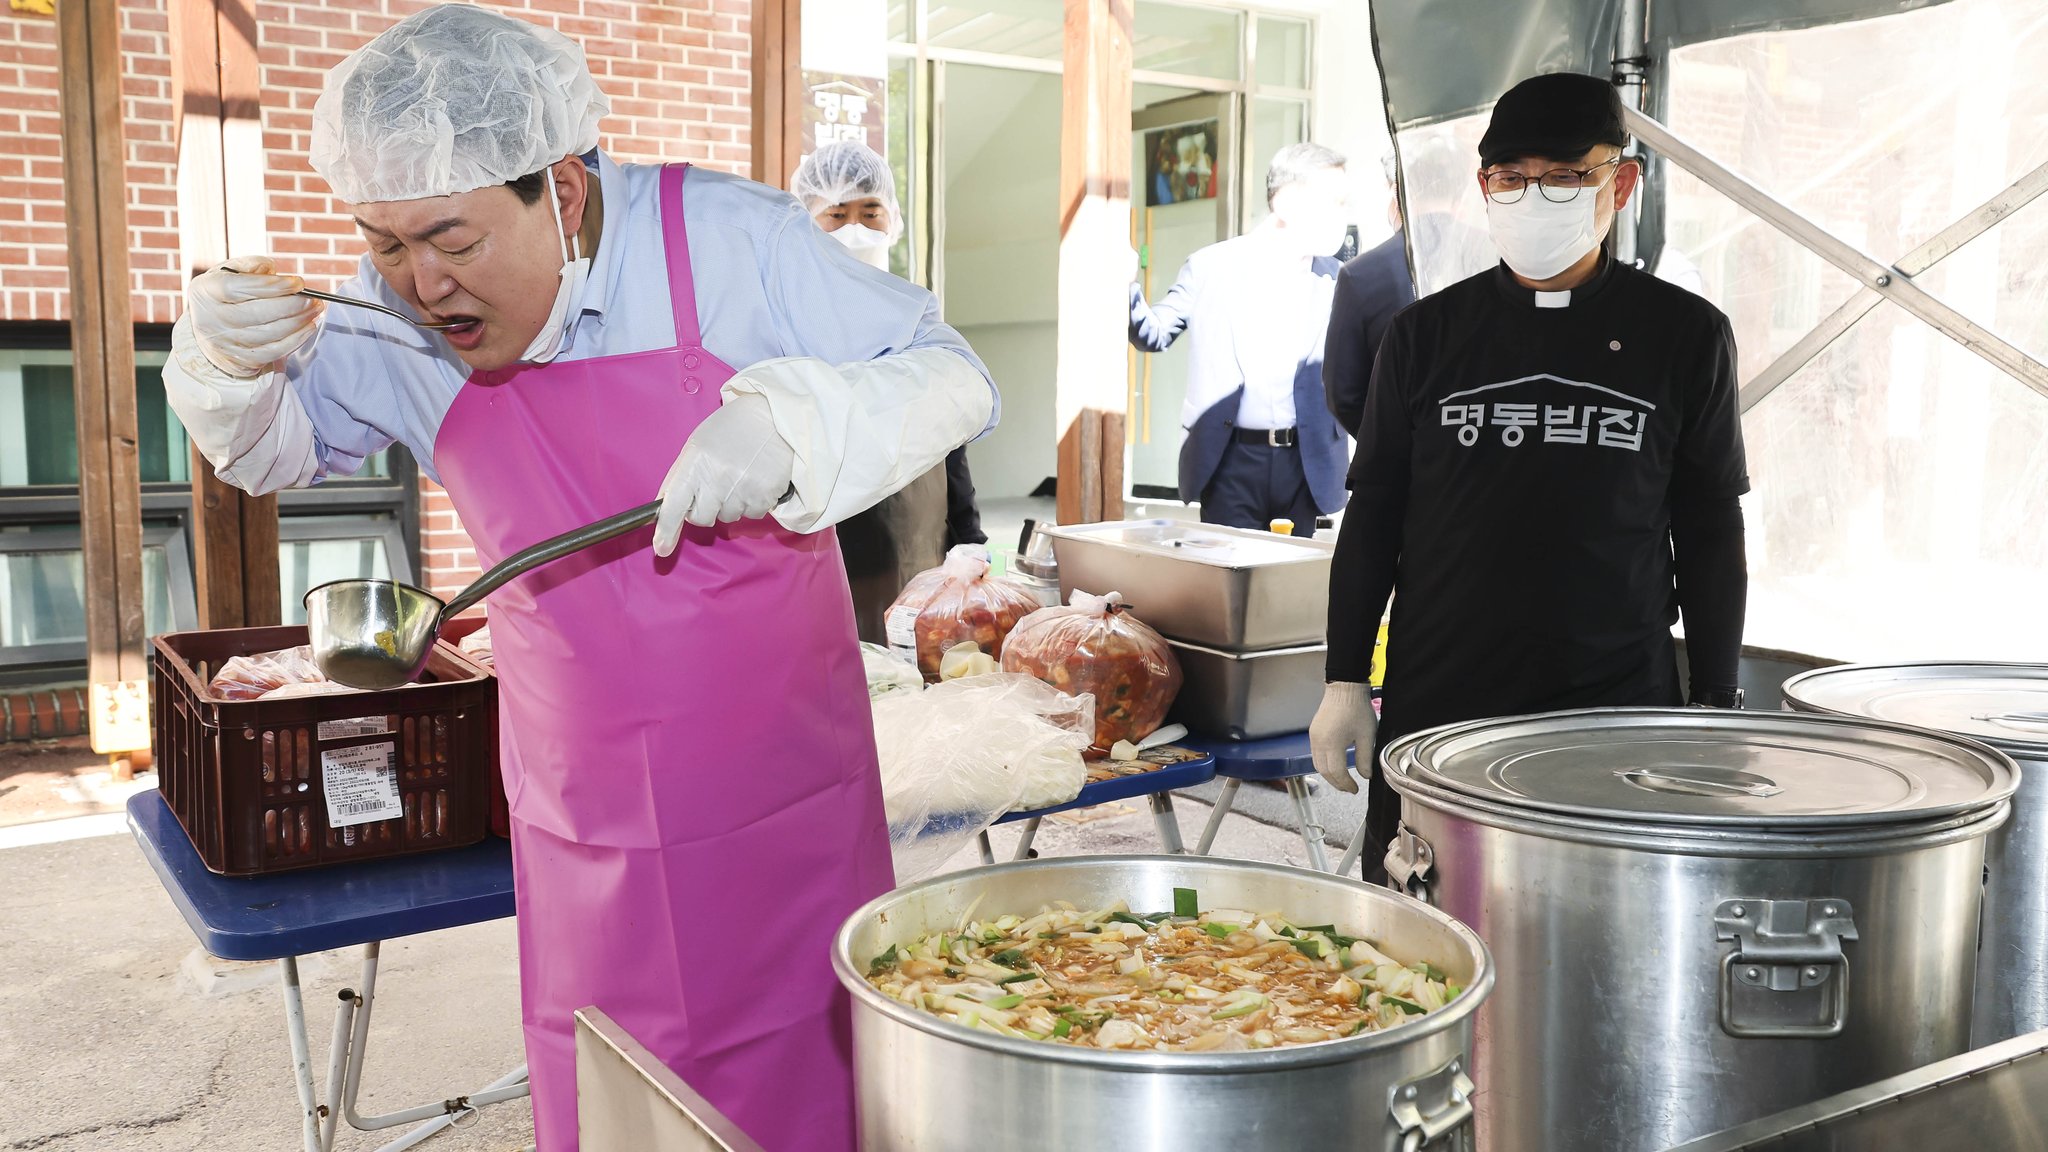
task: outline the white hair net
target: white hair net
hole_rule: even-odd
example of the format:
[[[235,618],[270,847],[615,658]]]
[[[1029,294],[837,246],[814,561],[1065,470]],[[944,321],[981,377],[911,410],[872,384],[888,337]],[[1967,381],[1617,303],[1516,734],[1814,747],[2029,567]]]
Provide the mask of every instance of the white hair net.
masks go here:
[[[434,6],[403,20],[342,61],[330,72],[313,114],[310,162],[343,202],[366,203],[451,195],[508,182],[597,147],[599,121],[611,108],[590,74],[582,49],[560,33],[467,5]]]
[[[903,231],[903,217],[897,198],[892,174],[886,160],[872,149],[857,141],[836,141],[823,145],[803,159],[792,179],[791,190],[813,216],[826,207],[871,197],[881,200],[889,216],[888,238],[893,243]]]

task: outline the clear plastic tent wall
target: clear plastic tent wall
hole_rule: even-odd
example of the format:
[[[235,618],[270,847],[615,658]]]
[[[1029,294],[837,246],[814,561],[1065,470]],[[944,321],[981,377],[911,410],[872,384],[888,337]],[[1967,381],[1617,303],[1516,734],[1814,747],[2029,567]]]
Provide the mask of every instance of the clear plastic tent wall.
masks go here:
[[[1752,577],[1747,642],[1849,661],[1930,658],[2048,660],[2048,400],[1891,304],[1882,303],[1744,416],[1753,492],[1745,501]],[[1896,15],[1792,31],[1769,31],[1678,47],[1652,71],[1666,123],[1676,134],[1843,239],[1891,264],[2048,160],[2048,1],[1956,0]],[[1731,317],[1747,382],[1859,290],[1856,282],[1670,162],[1652,171],[1664,195],[1664,244],[1655,272],[1709,297]],[[1474,172],[1484,113],[1399,132],[1412,254],[1425,293],[1493,264]],[[2048,359],[2048,198],[2042,196],[1913,279],[1920,286],[2033,356]]]

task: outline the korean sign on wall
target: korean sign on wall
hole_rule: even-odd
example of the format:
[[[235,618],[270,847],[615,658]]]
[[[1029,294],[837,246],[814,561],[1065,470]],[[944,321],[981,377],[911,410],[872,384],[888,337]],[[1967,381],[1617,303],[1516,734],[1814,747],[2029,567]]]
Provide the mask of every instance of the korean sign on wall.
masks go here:
[[[885,154],[885,128],[886,82],[881,78],[806,71],[803,75],[806,95],[803,111],[803,152],[806,156],[825,143],[849,139],[864,143],[878,153]]]

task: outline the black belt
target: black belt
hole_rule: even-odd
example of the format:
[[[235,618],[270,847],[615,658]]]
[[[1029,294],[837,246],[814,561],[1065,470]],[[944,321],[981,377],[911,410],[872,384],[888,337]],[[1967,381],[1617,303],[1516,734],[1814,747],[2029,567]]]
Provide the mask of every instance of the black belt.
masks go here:
[[[1253,429],[1239,428],[1234,431],[1234,439],[1240,443],[1282,448],[1296,447],[1298,443],[1297,428],[1277,429]]]

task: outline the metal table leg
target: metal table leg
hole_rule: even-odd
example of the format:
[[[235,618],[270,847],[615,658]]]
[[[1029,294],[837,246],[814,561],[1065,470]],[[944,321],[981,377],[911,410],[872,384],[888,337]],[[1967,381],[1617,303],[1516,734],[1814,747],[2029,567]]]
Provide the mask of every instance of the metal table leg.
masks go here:
[[[425,1121],[396,1141],[386,1145],[378,1152],[401,1152],[486,1105],[527,1096],[530,1092],[525,1065],[474,1093],[383,1115],[364,1117],[357,1110],[357,1095],[361,1084],[371,1014],[374,1004],[380,942],[369,942],[364,947],[361,991],[343,993],[340,1014],[348,1022],[348,1049],[338,1095],[340,1112],[357,1130],[372,1131]],[[343,1022],[337,1021],[337,1035],[343,1034]]]
[[[294,1073],[301,1111],[303,1145],[306,1152],[327,1152],[321,1138],[320,1123],[322,1108],[317,1104],[312,1078],[298,966],[295,957],[286,956],[278,960],[285,1008],[289,1041],[294,1064]]]
[[[1362,820],[1335,871],[1336,875],[1349,875],[1353,867],[1358,861],[1369,841],[1368,825]]]
[[[1012,856],[1012,861],[1022,861],[1030,858],[1031,849],[1042,818],[1038,816],[1031,816],[1024,821],[1019,840]]]
[[[984,865],[993,865],[995,861],[992,844],[988,831],[984,829],[978,836],[978,843],[981,860]]]
[[[1224,820],[1231,810],[1235,796],[1242,783],[1239,779],[1232,777],[1225,780],[1217,802],[1208,819],[1194,851],[1195,855],[1208,856],[1214,840]]]
[[[1286,788],[1293,801],[1301,826],[1301,831],[1307,850],[1310,866],[1317,871],[1327,871],[1327,863],[1323,845],[1325,830],[1317,821],[1306,777],[1294,776],[1287,779]]]
[[[1159,792],[1151,795],[1149,799],[1164,852],[1168,854],[1186,854],[1186,849],[1182,840],[1172,803],[1171,794],[1167,792]]]

